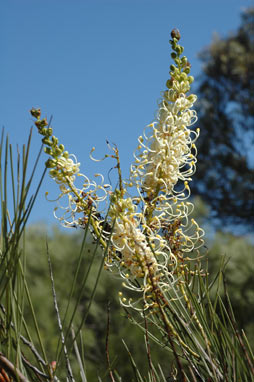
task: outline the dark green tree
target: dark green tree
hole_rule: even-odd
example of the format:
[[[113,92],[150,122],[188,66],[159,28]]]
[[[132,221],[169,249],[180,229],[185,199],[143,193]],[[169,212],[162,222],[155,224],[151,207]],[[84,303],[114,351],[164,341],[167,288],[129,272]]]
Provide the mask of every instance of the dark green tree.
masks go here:
[[[254,8],[250,8],[243,12],[241,24],[237,31],[223,39],[215,38],[211,45],[200,54],[203,65],[203,73],[200,77],[198,90],[199,100],[199,126],[201,130],[201,135],[198,141],[198,147],[199,153],[196,180],[192,185],[193,194],[199,194],[210,205],[212,216],[218,218],[217,221],[224,224],[242,224],[249,229],[253,223],[254,167],[253,153],[254,123]]]

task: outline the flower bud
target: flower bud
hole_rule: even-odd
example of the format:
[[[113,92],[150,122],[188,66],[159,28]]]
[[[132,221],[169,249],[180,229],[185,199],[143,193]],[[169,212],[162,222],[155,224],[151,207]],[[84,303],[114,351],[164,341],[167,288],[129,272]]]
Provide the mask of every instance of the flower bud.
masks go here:
[[[42,128],[47,126],[48,124],[46,118],[43,118],[45,119],[35,121],[35,124],[38,129],[42,129]]]
[[[191,84],[194,80],[194,77],[193,76],[189,76],[188,78],[188,82]]]
[[[175,62],[178,66],[179,65],[181,64],[181,60],[178,56],[175,60]]]
[[[60,156],[62,154],[62,150],[58,147],[56,147],[54,151],[54,153],[56,156]]]
[[[185,72],[183,73],[189,74],[190,72],[190,67],[188,66],[186,66],[183,71]]]
[[[56,371],[56,361],[52,361],[50,365],[53,372]]]
[[[52,141],[55,146],[58,142],[58,138],[54,136],[52,136]]]
[[[55,160],[49,159],[45,162],[45,166],[48,168],[54,168],[56,164]]]
[[[50,146],[54,145],[53,144],[50,140],[50,139],[46,137],[42,139],[42,142],[47,145]]]
[[[185,67],[186,66],[188,61],[186,56],[183,56],[181,59],[181,63],[182,67]]]
[[[172,77],[171,79],[167,80],[166,84],[167,88],[170,88],[168,89],[172,88],[174,80],[173,79]]]
[[[187,74],[184,72],[182,72],[180,78],[181,81],[186,81],[187,79]]]
[[[52,155],[53,154],[51,149],[49,148],[51,147],[44,147],[44,152],[49,155]]]
[[[177,28],[175,28],[171,31],[171,35],[172,39],[176,39],[177,41],[180,40],[181,37],[180,32]]]
[[[50,176],[54,177],[58,175],[58,174],[57,170],[52,169],[51,171],[50,169]]]
[[[178,55],[180,55],[182,53],[181,46],[180,45],[176,45],[175,50]]]
[[[197,98],[197,96],[193,94],[192,94],[187,97],[188,101],[190,101],[192,103],[196,102]]]
[[[41,129],[39,129],[39,133],[44,136],[47,136],[48,129],[45,127]]]
[[[31,115],[36,118],[39,119],[41,115],[41,111],[38,107],[38,109],[32,108],[30,111]]]
[[[50,126],[47,130],[48,136],[51,136],[53,132],[53,130]]]

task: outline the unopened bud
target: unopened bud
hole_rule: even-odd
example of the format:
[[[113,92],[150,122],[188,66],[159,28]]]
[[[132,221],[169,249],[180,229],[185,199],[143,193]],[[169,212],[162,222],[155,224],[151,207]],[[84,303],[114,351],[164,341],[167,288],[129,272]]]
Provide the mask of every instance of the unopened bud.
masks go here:
[[[184,72],[182,72],[180,78],[181,81],[186,81],[187,79],[187,74]]]
[[[52,361],[50,365],[53,372],[54,371],[56,370],[56,361]]]
[[[45,166],[48,168],[54,168],[56,164],[56,162],[54,160],[50,159],[49,159],[45,162]]]
[[[48,124],[46,118],[43,118],[45,119],[35,121],[35,124],[38,129],[42,129],[42,128],[47,126]]]
[[[52,140],[54,145],[57,145],[58,141],[58,138],[54,136],[52,136]]]
[[[182,68],[183,67],[185,67],[186,66],[188,61],[186,56],[183,56],[181,59]]]
[[[41,110],[38,108],[39,109],[32,108],[30,111],[31,115],[36,118],[38,118],[36,119],[40,118],[41,114]]]
[[[48,130],[45,126],[44,128],[38,130],[39,133],[44,136],[48,136]]]
[[[47,145],[50,146],[52,146],[53,143],[51,142],[49,138],[46,137],[42,139],[42,142]]]
[[[179,56],[182,52],[182,48],[181,50],[182,47],[180,45],[176,45],[175,51],[176,51]]]
[[[193,94],[192,94],[187,97],[188,101],[190,101],[192,103],[196,102],[197,98],[197,96]]]
[[[177,28],[174,28],[171,32],[171,36],[173,40],[174,38],[178,40],[176,41],[180,40],[181,37],[180,32]]]
[[[187,65],[184,69],[184,73],[189,74],[190,72],[190,67],[188,66]]]
[[[62,154],[62,150],[58,147],[56,147],[54,151],[54,153],[56,156],[60,156]]]
[[[49,155],[52,155],[53,154],[51,149],[49,148],[51,147],[44,147],[44,152]]]
[[[166,84],[167,88],[170,88],[168,89],[172,88],[174,80],[173,79],[172,77],[171,79],[167,80]]]

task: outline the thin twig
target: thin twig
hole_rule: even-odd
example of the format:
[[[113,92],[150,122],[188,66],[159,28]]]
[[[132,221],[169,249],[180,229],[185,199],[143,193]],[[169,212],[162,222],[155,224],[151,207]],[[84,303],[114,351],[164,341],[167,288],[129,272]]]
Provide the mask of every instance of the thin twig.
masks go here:
[[[251,360],[245,345],[241,336],[238,329],[237,324],[231,310],[231,306],[229,296],[227,291],[227,287],[226,280],[224,273],[223,274],[223,280],[225,295],[228,308],[227,312],[231,320],[231,323],[234,329],[236,335],[238,339],[240,345],[246,358],[248,364],[250,368],[251,373],[254,377],[254,364],[252,360]]]
[[[110,377],[112,382],[116,382],[115,381],[112,371],[110,362],[109,349],[109,338],[110,320],[110,304],[108,301],[107,310],[107,324],[106,341],[106,356],[108,365],[109,373]]]
[[[156,382],[156,378],[153,367],[151,355],[151,350],[148,335],[148,329],[147,320],[145,314],[145,310],[143,310],[144,321],[145,325],[145,339],[147,350],[147,354],[149,367],[151,371],[152,380],[155,382]]]
[[[63,345],[63,349],[65,357],[68,375],[71,381],[75,382],[72,371],[68,355],[67,348],[65,344],[65,340],[62,325],[58,307],[57,301],[55,288],[53,274],[52,266],[49,254],[48,245],[47,241],[46,243],[47,253],[48,257],[48,261],[50,276],[51,281],[52,285],[52,291],[54,303],[54,307],[56,312],[59,330],[60,331],[61,341]]]
[[[20,382],[29,382],[29,380],[23,375],[19,369],[15,366],[1,353],[0,354],[0,364],[5,370],[6,371],[10,373],[14,378]]]
[[[47,375],[42,372],[36,367],[29,362],[23,355],[22,353],[21,358],[22,356],[22,361],[31,369],[32,369],[35,374],[37,374],[37,376],[40,376],[46,379],[51,379],[51,377]]]
[[[44,365],[42,366],[47,366],[47,363],[46,363],[32,343],[28,340],[21,334],[20,333],[20,337],[23,343],[28,346],[38,361],[40,363]],[[0,307],[4,314],[6,314],[6,312],[5,307],[1,304],[0,303]],[[10,324],[13,329],[15,330],[15,327],[12,321]]]
[[[81,376],[82,382],[87,382],[87,380],[85,372],[80,355],[79,351],[75,337],[75,333],[73,328],[72,326],[71,331],[72,337],[74,341],[74,348],[76,355],[80,370],[80,374]]]

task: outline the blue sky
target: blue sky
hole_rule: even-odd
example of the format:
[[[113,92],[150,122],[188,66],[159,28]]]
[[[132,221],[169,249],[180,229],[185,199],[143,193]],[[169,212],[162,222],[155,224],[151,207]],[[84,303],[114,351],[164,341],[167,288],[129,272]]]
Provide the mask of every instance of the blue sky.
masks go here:
[[[152,120],[156,111],[157,101],[168,77],[168,70],[170,63],[169,39],[171,30],[175,27],[180,29],[185,52],[192,65],[192,74],[197,77],[201,69],[197,55],[201,49],[210,44],[215,33],[224,36],[237,28],[240,22],[240,12],[254,3],[248,0],[82,0],[10,0],[0,2],[0,41],[1,61],[0,84],[0,123],[8,133],[12,143],[21,145],[26,141],[32,122],[29,111],[32,106],[41,108],[43,115],[53,116],[54,133],[69,152],[74,153],[82,164],[82,172],[93,178],[93,173],[101,171],[105,174],[115,164],[109,161],[99,165],[90,161],[89,152],[94,145],[99,158],[107,152],[106,139],[118,145],[123,172],[127,176],[133,152],[137,144],[137,137],[142,133],[144,126]],[[47,190],[52,197],[57,196],[57,187],[48,176],[44,182],[38,199],[31,217],[30,222],[41,220],[50,223],[54,222],[53,213],[54,204],[48,203],[43,196]],[[40,137],[34,129],[31,154],[33,158],[40,146]],[[40,165],[39,172],[43,170],[44,159]]]

